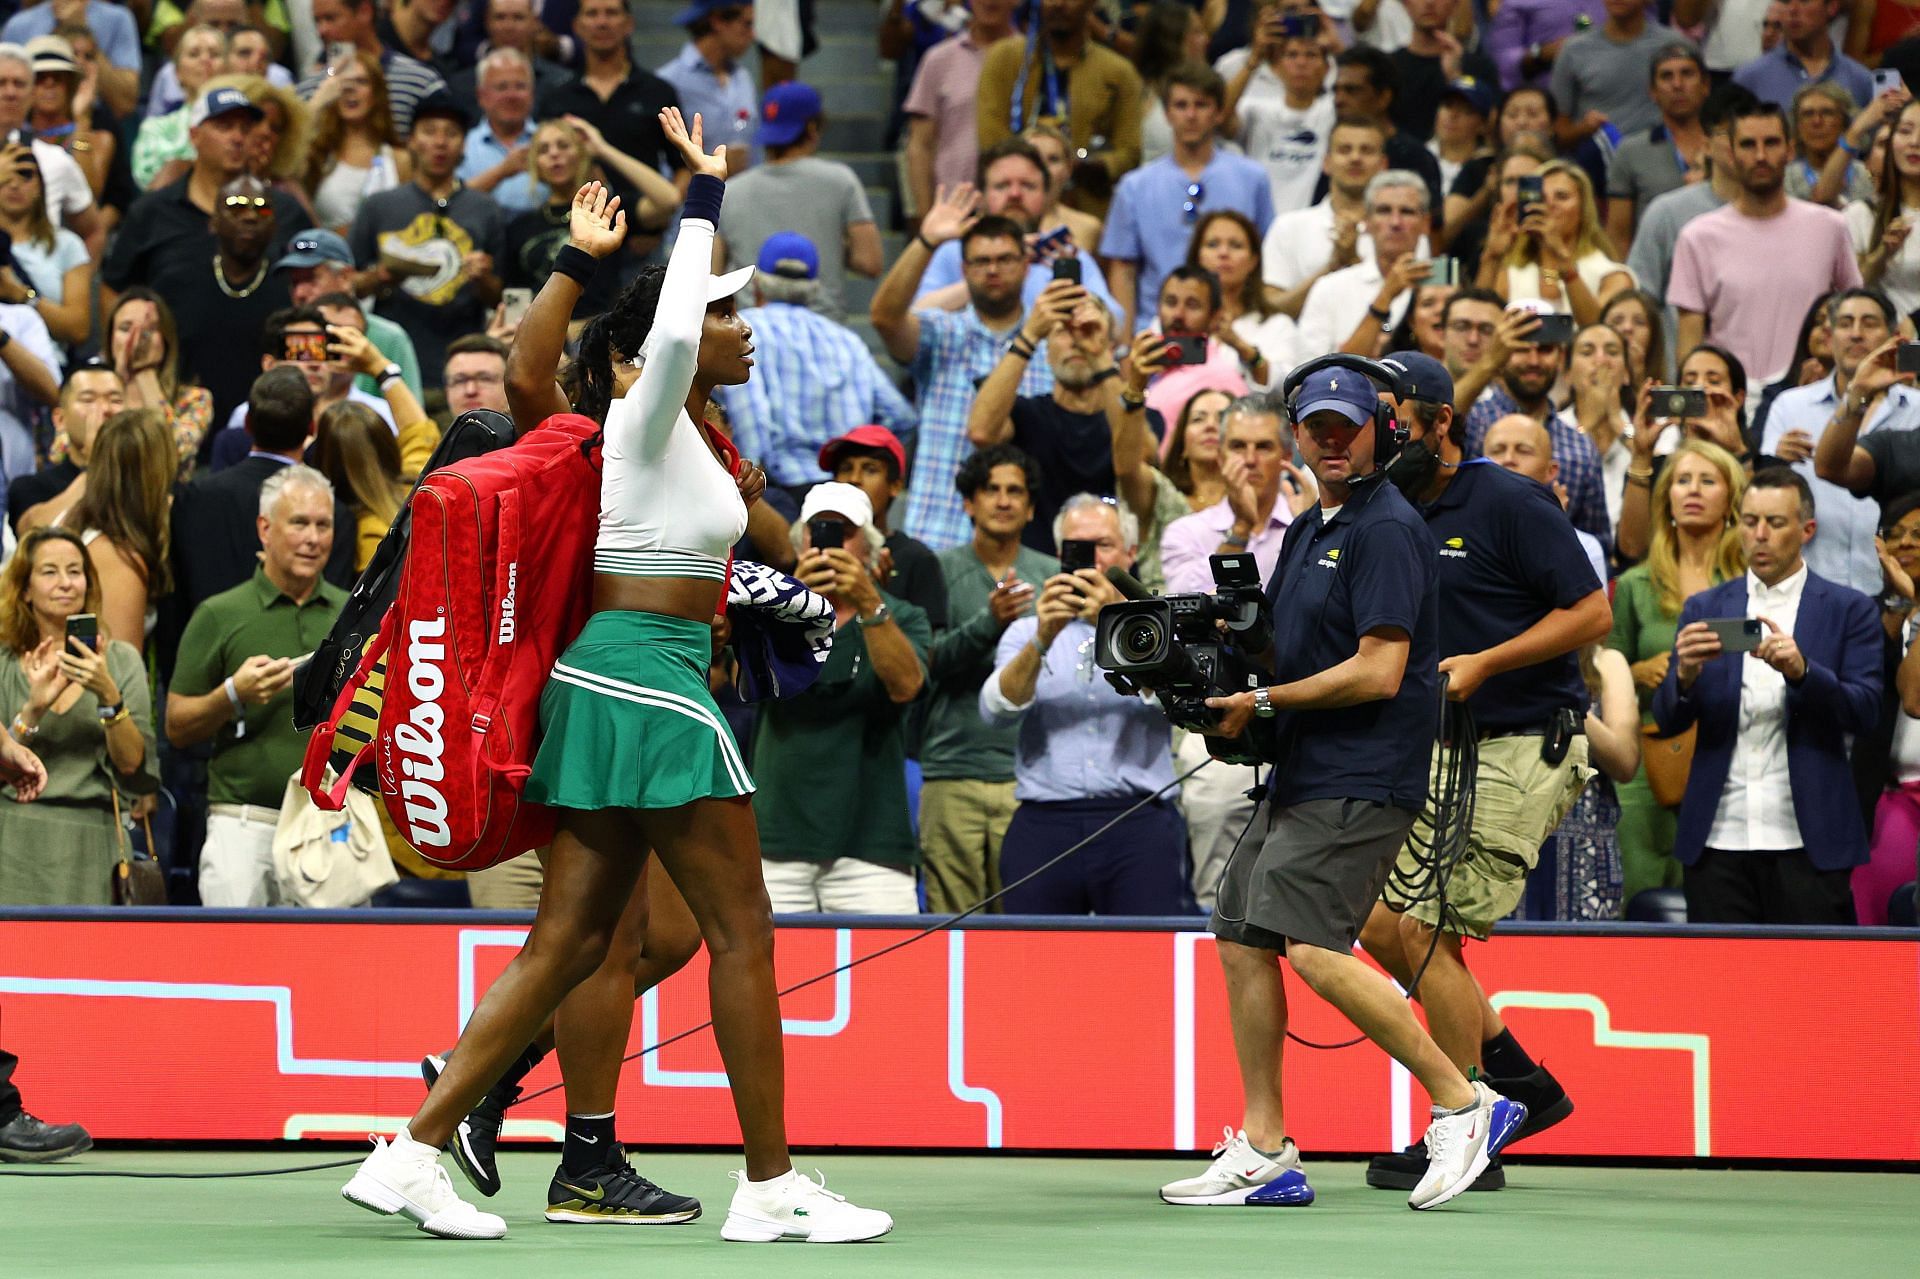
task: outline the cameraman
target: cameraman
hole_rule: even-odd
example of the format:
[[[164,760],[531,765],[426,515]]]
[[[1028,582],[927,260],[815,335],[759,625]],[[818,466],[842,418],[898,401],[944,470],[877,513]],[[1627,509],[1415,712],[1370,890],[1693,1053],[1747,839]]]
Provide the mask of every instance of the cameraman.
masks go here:
[[[1218,941],[1245,1101],[1244,1127],[1217,1150],[1213,1165],[1199,1176],[1162,1187],[1162,1199],[1173,1204],[1286,1205],[1312,1201],[1297,1147],[1286,1134],[1280,1081],[1288,1001],[1278,960],[1283,953],[1299,977],[1416,1077],[1435,1103],[1429,1133],[1436,1158],[1408,1202],[1414,1209],[1437,1207],[1465,1191],[1525,1113],[1458,1069],[1426,1033],[1389,980],[1352,953],[1352,944],[1428,794],[1427,760],[1437,727],[1438,596],[1432,539],[1420,517],[1374,465],[1383,409],[1373,381],[1355,356],[1337,364],[1314,368],[1301,379],[1289,402],[1298,444],[1320,487],[1320,505],[1293,521],[1267,592],[1276,685],[1207,701],[1222,714],[1214,733],[1238,737],[1255,715],[1283,714],[1262,842],[1229,861],[1210,926]]]
[[[1094,667],[1095,620],[1101,607],[1122,600],[1103,573],[1134,563],[1138,537],[1137,519],[1107,499],[1083,492],[1066,500],[1053,524],[1063,554],[1074,541],[1093,543],[1092,567],[1050,577],[1041,589],[1034,616],[1014,620],[1000,637],[994,670],[980,691],[980,714],[989,724],[1020,724],[1015,767],[1017,807],[1001,846],[1001,880],[1012,884],[1173,781],[1169,722],[1154,704],[1116,691]],[[1174,915],[1194,909],[1185,889],[1185,828],[1173,800],[1163,798],[1148,805],[1080,852],[1027,884],[1007,892],[1002,905],[1007,914]]]
[[[1417,990],[1433,1038],[1462,1072],[1477,1068],[1495,1090],[1527,1105],[1530,1119],[1509,1140],[1531,1136],[1572,1112],[1565,1091],[1515,1043],[1462,959],[1464,938],[1484,939],[1519,904],[1541,848],[1592,777],[1583,725],[1589,696],[1579,668],[1578,651],[1610,633],[1611,612],[1605,591],[1556,496],[1539,483],[1480,459],[1463,461],[1464,422],[1453,413],[1453,380],[1438,360],[1404,351],[1382,361],[1397,373],[1396,414],[1409,428],[1409,442],[1393,468],[1392,480],[1416,503],[1433,537],[1440,587],[1440,671],[1448,676],[1447,700],[1467,703],[1479,739],[1472,830],[1440,896],[1409,897],[1424,876],[1416,848],[1433,844],[1432,813],[1424,814],[1361,935],[1366,950],[1405,986],[1426,962]],[[1419,1144],[1372,1161],[1368,1183],[1378,1188],[1410,1189],[1426,1173],[1426,1153]],[[1481,1184],[1492,1190],[1505,1183],[1495,1162]],[[1433,778],[1437,789],[1441,760],[1436,752]]]

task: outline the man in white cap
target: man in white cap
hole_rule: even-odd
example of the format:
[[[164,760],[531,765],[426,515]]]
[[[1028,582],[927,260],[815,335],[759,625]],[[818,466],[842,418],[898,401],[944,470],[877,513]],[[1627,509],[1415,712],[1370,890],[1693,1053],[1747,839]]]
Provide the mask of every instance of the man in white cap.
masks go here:
[[[870,571],[882,542],[867,494],[851,484],[829,482],[810,490],[792,534],[799,555],[798,580],[831,600],[836,612],[833,648],[813,687],[796,697],[764,702],[754,735],[752,769],[759,788],[753,800],[761,836],[764,872],[774,912],[913,914],[919,911],[914,871],[919,858],[904,781],[907,710],[924,685],[931,628],[923,610],[881,591]]]

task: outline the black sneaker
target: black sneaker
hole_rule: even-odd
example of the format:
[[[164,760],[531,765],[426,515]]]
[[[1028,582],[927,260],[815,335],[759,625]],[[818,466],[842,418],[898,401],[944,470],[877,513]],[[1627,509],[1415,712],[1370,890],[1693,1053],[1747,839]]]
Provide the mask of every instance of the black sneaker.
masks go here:
[[[1565,1090],[1543,1065],[1537,1065],[1535,1070],[1524,1076],[1504,1079],[1487,1078],[1485,1082],[1496,1092],[1527,1107],[1527,1117],[1513,1137],[1506,1143],[1507,1147],[1560,1123],[1573,1113],[1574,1105]]]
[[[57,1161],[92,1149],[91,1136],[78,1124],[52,1125],[22,1111],[0,1127],[0,1162],[41,1163]]]
[[[550,1184],[546,1221],[559,1223],[655,1225],[686,1222],[698,1217],[703,1209],[696,1199],[671,1193],[637,1174],[627,1160],[622,1146],[614,1144],[611,1163],[588,1173],[574,1174],[560,1168]]]
[[[1378,1156],[1370,1161],[1366,1177],[1367,1184],[1373,1188],[1409,1191],[1417,1187],[1427,1171],[1428,1161],[1424,1141],[1416,1142],[1397,1153]],[[1497,1191],[1505,1188],[1504,1172],[1499,1157],[1494,1155],[1485,1170],[1470,1187],[1469,1191]]]
[[[518,1099],[522,1091],[518,1086],[496,1087],[480,1101],[460,1124],[446,1147],[467,1179],[482,1195],[490,1197],[498,1193],[502,1184],[497,1165],[497,1147],[506,1112]],[[421,1072],[430,1089],[445,1066],[445,1057],[431,1053],[422,1059]]]

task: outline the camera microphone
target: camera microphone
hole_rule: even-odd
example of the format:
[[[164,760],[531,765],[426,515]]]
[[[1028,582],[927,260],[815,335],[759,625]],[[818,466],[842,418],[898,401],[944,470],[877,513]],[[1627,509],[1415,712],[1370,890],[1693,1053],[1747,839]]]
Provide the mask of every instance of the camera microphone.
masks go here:
[[[1122,569],[1116,567],[1105,570],[1106,579],[1129,601],[1143,601],[1158,598],[1133,575]]]

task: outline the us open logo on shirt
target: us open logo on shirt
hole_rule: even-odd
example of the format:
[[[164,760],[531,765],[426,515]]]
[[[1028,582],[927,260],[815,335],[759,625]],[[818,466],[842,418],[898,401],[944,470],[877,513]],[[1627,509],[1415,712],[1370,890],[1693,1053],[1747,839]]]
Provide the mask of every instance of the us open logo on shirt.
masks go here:
[[[1330,548],[1317,562],[1317,566],[1325,568],[1337,568],[1340,555],[1340,548]]]
[[[1462,559],[1467,558],[1468,553],[1464,546],[1463,538],[1457,536],[1446,539],[1438,552],[1441,557]]]

